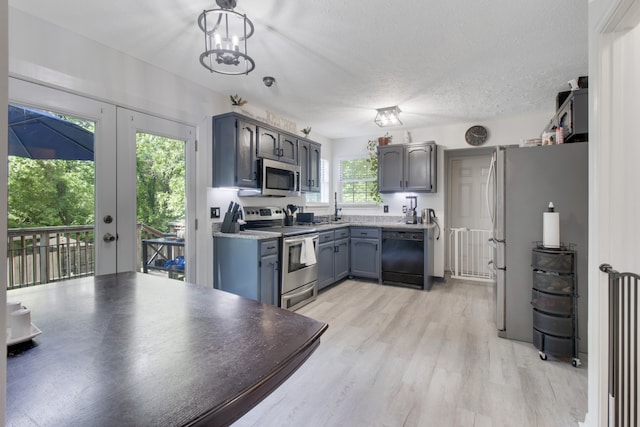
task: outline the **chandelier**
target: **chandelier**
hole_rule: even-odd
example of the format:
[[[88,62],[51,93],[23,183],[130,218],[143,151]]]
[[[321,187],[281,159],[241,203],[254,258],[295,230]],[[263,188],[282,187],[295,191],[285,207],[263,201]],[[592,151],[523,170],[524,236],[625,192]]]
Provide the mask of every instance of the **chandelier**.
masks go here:
[[[199,15],[198,24],[205,36],[205,50],[200,56],[200,63],[210,71],[222,74],[233,75],[247,74],[255,68],[255,62],[247,53],[247,39],[253,35],[254,29],[253,23],[245,15],[232,11],[236,6],[236,0],[215,0],[220,9],[205,10]]]
[[[377,125],[381,127],[397,125],[403,125],[399,118],[399,114],[401,111],[398,106],[391,106],[393,107],[388,107],[377,109],[377,114],[374,121]]]

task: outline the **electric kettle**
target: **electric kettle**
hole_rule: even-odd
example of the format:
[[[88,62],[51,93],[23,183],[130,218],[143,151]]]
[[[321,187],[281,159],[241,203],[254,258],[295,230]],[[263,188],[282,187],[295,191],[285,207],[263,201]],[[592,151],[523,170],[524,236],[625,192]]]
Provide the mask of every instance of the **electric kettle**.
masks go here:
[[[424,208],[422,211],[421,216],[421,222],[424,224],[429,224],[433,223],[436,217],[435,212],[433,209],[428,208]]]

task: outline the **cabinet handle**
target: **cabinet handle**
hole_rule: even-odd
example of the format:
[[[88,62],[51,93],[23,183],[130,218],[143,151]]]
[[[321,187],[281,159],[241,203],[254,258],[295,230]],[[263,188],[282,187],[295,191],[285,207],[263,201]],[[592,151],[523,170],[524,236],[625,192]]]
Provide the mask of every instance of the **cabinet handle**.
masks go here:
[[[338,246],[334,246],[334,253],[335,253],[339,252],[339,248]]]
[[[268,247],[266,248],[268,249],[275,249],[275,246],[270,246]]]
[[[408,188],[408,181],[409,180],[405,181],[405,188]]]
[[[399,185],[401,189],[403,186],[403,181],[401,180]]]

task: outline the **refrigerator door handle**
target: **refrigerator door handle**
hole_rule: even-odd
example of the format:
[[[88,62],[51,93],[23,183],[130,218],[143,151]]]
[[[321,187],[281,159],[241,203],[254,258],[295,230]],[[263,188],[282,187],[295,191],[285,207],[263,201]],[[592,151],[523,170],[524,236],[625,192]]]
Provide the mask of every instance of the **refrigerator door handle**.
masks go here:
[[[489,198],[490,194],[491,182],[492,175],[494,174],[495,168],[495,163],[496,161],[495,156],[495,152],[492,156],[489,170],[487,179],[487,183],[485,191],[486,206],[492,224],[495,224],[494,219],[494,213],[491,207]]]

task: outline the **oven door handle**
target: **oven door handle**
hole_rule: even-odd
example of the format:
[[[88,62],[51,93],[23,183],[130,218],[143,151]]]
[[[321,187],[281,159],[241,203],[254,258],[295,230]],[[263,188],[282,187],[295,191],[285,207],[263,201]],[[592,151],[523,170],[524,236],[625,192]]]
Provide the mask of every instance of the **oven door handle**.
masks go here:
[[[282,300],[287,300],[295,298],[304,294],[311,290],[316,286],[316,282],[315,281],[311,283],[311,284],[303,286],[300,291],[293,293],[289,293],[287,294],[282,296]]]
[[[286,238],[284,241],[285,244],[295,244],[300,243],[306,240],[307,237],[303,237],[305,238]],[[317,241],[319,238],[319,234],[315,234],[310,236],[308,237],[310,237],[315,241]]]

